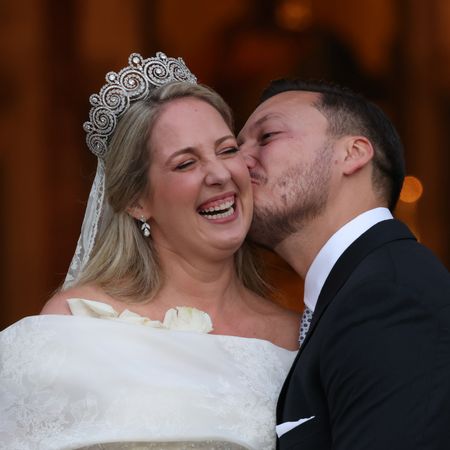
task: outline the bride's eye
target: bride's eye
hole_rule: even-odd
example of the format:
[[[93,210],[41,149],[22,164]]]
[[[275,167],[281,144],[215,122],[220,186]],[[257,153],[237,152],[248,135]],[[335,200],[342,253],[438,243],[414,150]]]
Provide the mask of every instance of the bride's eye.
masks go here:
[[[193,165],[195,161],[193,160],[186,160],[188,161],[183,161],[183,162],[176,165],[175,170],[180,171],[186,170],[187,169]]]
[[[221,155],[231,155],[236,153],[240,151],[240,149],[236,146],[232,146],[234,147],[230,147],[226,148],[220,152],[218,153]]]

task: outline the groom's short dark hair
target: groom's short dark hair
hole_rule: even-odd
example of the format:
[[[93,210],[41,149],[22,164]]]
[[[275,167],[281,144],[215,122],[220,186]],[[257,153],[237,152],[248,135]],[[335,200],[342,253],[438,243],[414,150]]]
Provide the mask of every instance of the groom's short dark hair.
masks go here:
[[[298,79],[281,79],[272,82],[263,92],[260,99],[260,103],[278,94],[289,91],[301,91],[318,93],[321,99],[313,105],[328,119],[328,131],[333,137],[360,134],[368,138],[374,147],[373,170],[373,179],[374,187],[381,191],[388,204],[389,209],[393,210],[398,200],[405,175],[405,166],[402,143],[394,126],[388,117],[378,106],[356,93],[347,88],[323,81],[309,81]]]

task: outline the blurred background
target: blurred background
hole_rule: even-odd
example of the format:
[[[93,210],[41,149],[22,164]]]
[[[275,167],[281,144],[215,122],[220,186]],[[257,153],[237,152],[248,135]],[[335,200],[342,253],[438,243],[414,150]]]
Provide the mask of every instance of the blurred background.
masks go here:
[[[131,52],[138,52],[147,58],[160,49],[171,56],[181,56],[200,81],[217,89],[235,110],[237,131],[254,107],[261,91],[270,80],[288,75],[332,80],[361,92],[385,109],[397,127],[405,144],[408,176],[396,214],[411,227],[419,239],[450,267],[449,236],[450,45],[450,1],[443,0],[230,0],[213,2],[206,0],[0,0],[0,329],[27,315],[37,314],[50,295],[62,282],[76,245],[87,197],[95,171],[96,161],[85,146],[82,125],[88,117],[89,106],[88,97],[103,85],[106,72],[124,67]],[[277,300],[295,309],[301,308],[302,283],[289,268],[270,253],[264,252]]]

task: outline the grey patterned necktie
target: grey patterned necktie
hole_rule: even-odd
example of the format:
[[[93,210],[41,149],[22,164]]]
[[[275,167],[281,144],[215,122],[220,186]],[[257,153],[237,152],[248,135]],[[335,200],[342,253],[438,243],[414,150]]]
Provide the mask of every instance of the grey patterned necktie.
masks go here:
[[[300,335],[299,342],[301,346],[306,336],[310,326],[313,314],[313,310],[312,312],[305,304],[305,308],[302,316],[300,328]]]

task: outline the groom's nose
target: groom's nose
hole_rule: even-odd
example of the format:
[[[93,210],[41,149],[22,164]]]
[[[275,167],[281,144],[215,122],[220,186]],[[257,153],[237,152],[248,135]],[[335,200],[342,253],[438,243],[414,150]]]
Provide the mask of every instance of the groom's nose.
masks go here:
[[[257,162],[256,157],[256,152],[254,148],[253,149],[251,145],[242,143],[240,146],[240,151],[249,170],[254,168],[255,167]]]
[[[244,160],[248,169],[250,170],[254,168],[255,167],[257,162],[255,157],[254,157],[249,153],[244,153]]]

